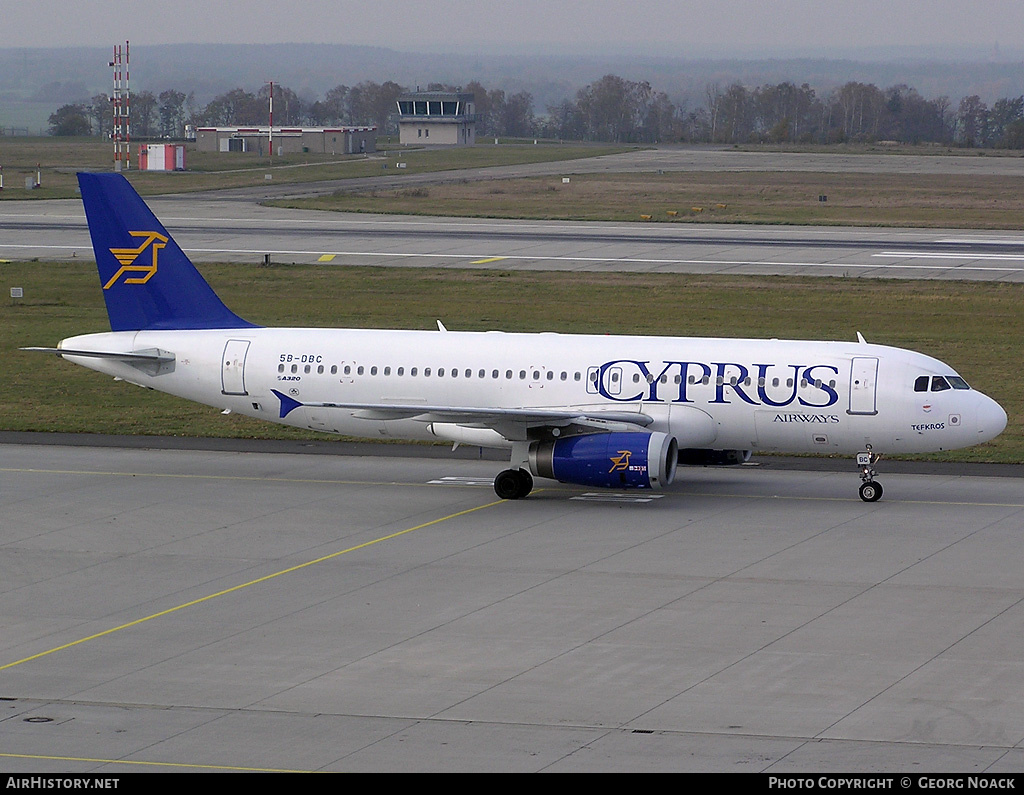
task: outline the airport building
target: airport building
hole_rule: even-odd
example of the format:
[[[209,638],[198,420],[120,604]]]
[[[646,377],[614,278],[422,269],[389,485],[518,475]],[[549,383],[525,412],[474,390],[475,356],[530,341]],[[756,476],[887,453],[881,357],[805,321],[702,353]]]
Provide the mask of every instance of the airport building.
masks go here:
[[[474,95],[470,93],[440,92],[416,92],[402,95],[397,100],[399,115],[399,140],[401,144],[436,145],[475,145],[475,114]]]
[[[274,127],[272,139],[274,154],[293,154],[299,152],[308,152],[334,154],[350,154],[376,152],[376,126],[358,127]],[[270,126],[249,126],[245,127],[198,127],[195,131],[195,138],[198,151],[213,152],[254,152],[269,155],[271,141]]]

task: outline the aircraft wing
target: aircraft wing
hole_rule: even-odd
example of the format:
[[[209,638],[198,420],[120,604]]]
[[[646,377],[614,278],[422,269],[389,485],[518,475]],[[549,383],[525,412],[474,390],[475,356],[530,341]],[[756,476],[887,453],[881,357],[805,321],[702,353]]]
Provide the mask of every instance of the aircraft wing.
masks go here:
[[[646,427],[654,422],[654,418],[639,411],[604,410],[600,409],[525,409],[490,407],[468,407],[416,404],[367,403],[300,402],[276,390],[272,390],[281,402],[280,415],[282,419],[295,409],[302,407],[349,410],[358,418],[373,420],[390,420],[411,419],[426,423],[434,422],[458,424],[469,427],[492,428],[508,437],[510,426],[529,427],[564,427],[575,424],[608,429],[608,425],[620,425]]]

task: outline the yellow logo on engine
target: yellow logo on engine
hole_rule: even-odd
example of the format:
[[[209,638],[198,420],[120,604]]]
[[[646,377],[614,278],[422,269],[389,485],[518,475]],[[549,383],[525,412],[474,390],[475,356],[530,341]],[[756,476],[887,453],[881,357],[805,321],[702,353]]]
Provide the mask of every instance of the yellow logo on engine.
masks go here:
[[[116,283],[121,276],[125,275],[124,284],[144,284],[156,273],[158,265],[158,251],[163,248],[170,238],[166,236],[155,232],[133,232],[128,233],[135,237],[144,239],[137,248],[114,248],[108,249],[121,264],[121,267],[103,287],[104,291]],[[151,252],[151,264],[137,264],[137,260],[148,248]],[[132,273],[139,274],[135,276],[128,276]]]
[[[608,473],[619,471],[628,471],[629,466],[631,451],[627,450],[620,450],[618,457],[610,457],[612,464],[612,466]]]

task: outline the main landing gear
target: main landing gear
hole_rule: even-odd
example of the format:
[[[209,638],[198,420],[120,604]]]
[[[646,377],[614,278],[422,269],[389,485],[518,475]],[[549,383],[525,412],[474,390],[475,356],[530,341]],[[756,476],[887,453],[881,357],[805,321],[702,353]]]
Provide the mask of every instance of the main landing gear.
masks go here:
[[[524,469],[508,469],[499,473],[494,480],[494,491],[500,499],[524,499],[533,489],[533,478],[530,472]]]
[[[857,454],[857,463],[862,483],[859,489],[860,498],[866,502],[875,502],[881,498],[883,491],[881,484],[874,480],[876,473],[874,465],[882,457],[870,451],[872,450],[868,445],[868,450]]]

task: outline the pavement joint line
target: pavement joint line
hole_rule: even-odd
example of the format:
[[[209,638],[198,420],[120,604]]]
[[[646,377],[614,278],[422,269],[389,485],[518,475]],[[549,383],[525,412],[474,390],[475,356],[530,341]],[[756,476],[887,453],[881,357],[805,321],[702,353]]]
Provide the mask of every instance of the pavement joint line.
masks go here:
[[[185,479],[243,481],[261,481],[275,483],[297,483],[339,485],[377,486],[386,485],[422,486],[431,484],[414,482],[376,481],[306,478],[290,478],[254,475],[249,476],[231,475],[207,475],[192,473],[168,473],[91,470],[57,470],[33,468],[22,468],[0,467],[0,472],[63,475],[75,475]]]
[[[86,475],[240,481],[260,481],[286,483],[312,483],[316,484],[373,486],[380,485],[403,486],[431,486],[479,488],[490,484],[474,483],[430,481],[424,482],[369,481],[305,478],[289,478],[258,476],[206,475],[190,473],[154,473],[90,470],[53,470],[45,469],[0,467],[0,472],[53,474],[58,475]],[[855,497],[837,497],[806,495],[747,494],[726,492],[714,493],[703,491],[674,491],[663,496],[682,497],[722,497],[726,498],[840,502],[855,501]],[[887,498],[886,504],[944,505],[948,506],[1024,508],[1024,504],[968,501],[934,500],[900,500]],[[556,487],[534,490],[533,494],[545,491],[572,491]],[[482,477],[473,479],[483,481],[489,479]],[[642,496],[645,492],[641,491],[637,496]],[[454,514],[448,518],[453,518],[460,514]]]
[[[141,761],[111,758],[101,758],[9,753],[0,753],[0,759],[42,760],[68,762],[82,762],[102,764],[116,764],[132,766],[142,766],[168,768],[181,768],[197,770],[216,770],[242,772],[294,773],[306,773],[312,771],[269,768],[261,768],[237,766],[171,762],[149,761]],[[54,776],[44,775],[44,777],[76,778],[80,779],[89,778],[117,778],[117,775],[95,776],[86,776],[78,773],[76,776]]]
[[[504,500],[498,500],[457,512],[359,544],[272,573],[175,606],[158,612],[61,645],[53,648],[0,666],[1,671],[50,655],[146,622],[178,612],[184,609],[210,601],[218,597],[234,593],[242,590],[347,554],[351,552],[358,551],[383,542],[395,539],[421,529],[504,503]]]

